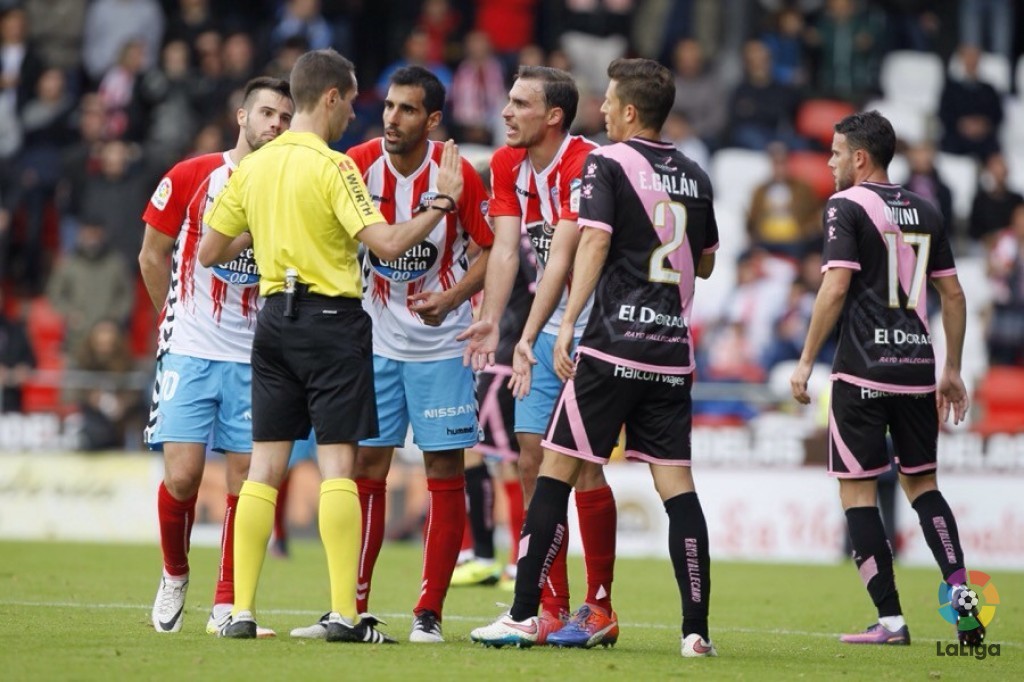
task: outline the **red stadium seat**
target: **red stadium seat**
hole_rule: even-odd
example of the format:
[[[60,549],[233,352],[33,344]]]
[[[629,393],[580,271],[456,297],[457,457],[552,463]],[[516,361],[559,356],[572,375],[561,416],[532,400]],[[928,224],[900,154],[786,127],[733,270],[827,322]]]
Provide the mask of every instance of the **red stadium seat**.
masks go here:
[[[838,100],[822,99],[812,99],[804,102],[799,109],[796,118],[796,132],[806,138],[815,141],[826,149],[831,148],[834,129],[834,125],[843,118],[855,112],[855,107],[850,103]]]
[[[828,166],[829,154],[823,152],[801,151],[796,151],[789,154],[788,167],[791,174],[809,184],[819,198],[826,199],[836,190],[831,170]]]
[[[64,323],[59,314],[54,310],[45,296],[39,296],[29,302],[26,320],[27,332],[36,357],[38,370],[61,371],[64,363],[61,348],[64,332]],[[23,387],[23,412],[58,412],[62,410],[60,387],[53,382],[29,382]]]
[[[1024,432],[1024,402],[1021,398],[1021,389],[1024,384],[1024,367],[1004,367],[996,366],[990,368],[975,392],[975,403],[982,416],[973,426],[974,430],[985,436],[997,433],[1017,433]]]

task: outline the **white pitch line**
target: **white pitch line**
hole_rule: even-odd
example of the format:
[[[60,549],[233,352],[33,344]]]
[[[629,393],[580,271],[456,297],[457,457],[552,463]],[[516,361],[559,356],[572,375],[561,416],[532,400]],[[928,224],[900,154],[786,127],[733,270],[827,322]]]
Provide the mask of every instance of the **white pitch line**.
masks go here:
[[[152,605],[119,603],[97,604],[70,602],[42,602],[11,600],[0,600],[0,606],[21,606],[37,608],[71,608],[127,610],[150,610]],[[830,633],[782,629],[773,629],[723,626],[715,625],[712,629],[717,632],[726,632],[744,634],[767,635],[798,636],[838,640],[839,633]],[[322,616],[323,612],[304,609],[260,609],[260,613],[271,615],[306,616],[317,617]],[[661,623],[639,623],[621,622],[620,626],[627,629],[678,630],[680,626]],[[469,616],[445,614],[444,620],[459,622],[476,622],[483,623],[487,616]],[[411,620],[413,615],[406,613],[385,613],[380,615],[384,619]],[[1013,647],[1024,647],[1024,643],[1001,640],[998,644]],[[207,612],[205,607],[191,607],[190,611]]]

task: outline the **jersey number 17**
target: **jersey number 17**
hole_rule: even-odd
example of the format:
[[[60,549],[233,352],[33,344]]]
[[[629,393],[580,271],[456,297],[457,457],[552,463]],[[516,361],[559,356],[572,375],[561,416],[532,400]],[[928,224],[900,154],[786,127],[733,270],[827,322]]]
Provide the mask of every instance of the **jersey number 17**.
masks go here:
[[[915,261],[910,288],[907,294],[906,309],[912,310],[917,308],[924,285],[930,251],[931,235],[922,233],[885,232],[884,237],[887,250],[888,296],[888,304],[890,308],[899,308],[899,251],[901,238],[904,245],[908,246],[915,251]]]

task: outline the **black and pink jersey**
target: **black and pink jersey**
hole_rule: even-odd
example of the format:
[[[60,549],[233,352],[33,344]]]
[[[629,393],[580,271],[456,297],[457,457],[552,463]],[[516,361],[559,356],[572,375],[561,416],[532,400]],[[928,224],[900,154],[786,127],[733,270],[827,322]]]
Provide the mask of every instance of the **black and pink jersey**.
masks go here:
[[[717,250],[719,239],[710,180],[700,167],[668,143],[635,138],[593,151],[584,164],[578,225],[582,228],[598,228],[612,233],[607,259],[595,291],[593,312],[579,345],[579,352],[633,370],[670,374],[689,374],[695,367],[689,321],[694,293],[696,266],[702,255]]]
[[[833,368],[833,377],[860,386],[884,392],[919,393],[935,390],[935,358],[930,335],[927,313],[928,278],[956,275],[954,260],[941,216],[928,200],[897,185],[866,182],[833,195],[826,206],[824,220],[823,270],[848,267],[854,271],[840,320],[840,336]]]

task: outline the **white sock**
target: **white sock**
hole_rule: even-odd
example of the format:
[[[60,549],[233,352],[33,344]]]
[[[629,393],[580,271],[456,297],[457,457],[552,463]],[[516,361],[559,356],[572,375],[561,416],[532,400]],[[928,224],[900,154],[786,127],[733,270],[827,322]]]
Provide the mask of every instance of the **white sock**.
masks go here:
[[[891,632],[895,632],[906,625],[905,618],[901,615],[896,616],[879,617],[879,623],[889,631]]]

